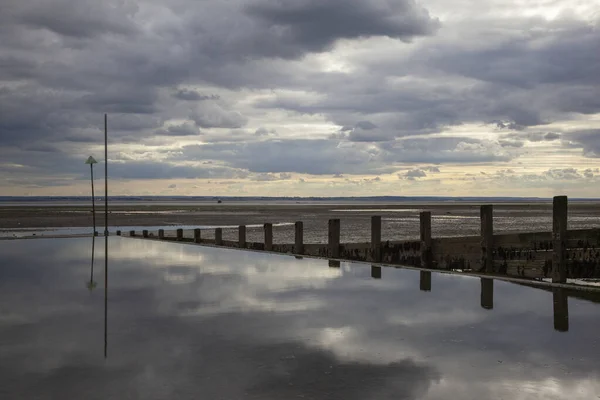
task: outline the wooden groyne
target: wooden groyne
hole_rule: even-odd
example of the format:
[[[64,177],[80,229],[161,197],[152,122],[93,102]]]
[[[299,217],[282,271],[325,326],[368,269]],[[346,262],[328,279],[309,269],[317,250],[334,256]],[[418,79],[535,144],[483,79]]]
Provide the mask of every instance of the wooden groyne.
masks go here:
[[[175,237],[165,236],[164,230],[159,230],[155,236],[144,229],[140,237],[170,241],[189,242],[219,246],[335,259],[400,265],[441,270],[483,273],[492,275],[539,279],[550,278],[556,283],[565,283],[567,278],[600,278],[600,228],[590,229],[568,230],[568,201],[566,196],[558,196],[553,198],[553,232],[538,232],[502,234],[494,234],[493,205],[480,206],[481,232],[479,236],[468,236],[432,238],[431,212],[420,212],[420,240],[384,241],[381,236],[381,216],[371,217],[371,241],[363,243],[340,243],[341,224],[339,219],[330,219],[328,225],[328,242],[324,244],[304,243],[304,229],[301,221],[295,223],[295,242],[291,244],[273,244],[273,224],[264,224],[264,242],[246,241],[246,226],[239,226],[238,241],[223,240],[222,228],[216,228],[214,239],[202,238],[200,229],[195,229],[192,237],[185,237],[182,229],[177,229]],[[139,236],[134,230],[128,236]]]

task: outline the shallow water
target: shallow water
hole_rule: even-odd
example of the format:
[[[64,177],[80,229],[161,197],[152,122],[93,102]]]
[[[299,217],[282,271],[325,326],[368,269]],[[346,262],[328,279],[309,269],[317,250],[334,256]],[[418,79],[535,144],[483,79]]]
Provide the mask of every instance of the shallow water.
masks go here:
[[[299,399],[595,399],[600,391],[600,306],[596,303],[510,283],[389,268],[378,270],[367,265],[344,263],[338,268],[329,266],[327,261],[114,237],[108,240],[109,267],[107,359],[104,358],[104,238],[95,238],[94,278],[97,288],[89,292],[92,238],[23,240],[0,242],[0,398],[73,399]]]

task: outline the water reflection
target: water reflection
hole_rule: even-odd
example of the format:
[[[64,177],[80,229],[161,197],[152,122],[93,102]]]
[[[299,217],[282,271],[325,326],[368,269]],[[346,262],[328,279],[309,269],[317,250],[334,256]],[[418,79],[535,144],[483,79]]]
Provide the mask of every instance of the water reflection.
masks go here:
[[[86,284],[86,286],[90,292],[97,287],[97,283],[94,279],[94,264],[95,242],[95,235],[92,235],[91,259],[90,276],[90,280]]]
[[[382,275],[382,267],[380,266],[371,265],[371,277],[375,279],[381,279]]]
[[[427,271],[420,271],[420,281],[419,286],[421,291],[431,291],[431,272]]]
[[[481,307],[485,309],[492,310],[494,307],[494,280],[487,278],[480,278],[481,289],[481,293],[480,298]]]
[[[105,289],[107,285],[108,249],[111,257],[111,357],[104,361],[100,355],[102,296],[87,296],[80,283],[88,279],[89,239],[0,243],[0,398],[13,398],[77,398],[96,399],[113,398],[238,398],[389,399],[524,398],[567,398],[588,400],[600,392],[600,357],[595,350],[600,321],[597,304],[573,297],[567,305],[566,293],[535,289],[505,282],[400,269],[344,263],[344,267],[329,268],[325,261],[111,237],[105,244]],[[566,321],[568,304],[575,329],[568,332],[556,321]],[[567,333],[557,334],[552,328],[553,322]],[[432,274],[436,280],[436,291],[431,291]],[[550,310],[550,301],[554,301],[554,316]]]
[[[565,290],[561,288],[553,288],[553,300],[554,322],[554,329],[560,332],[567,332],[569,328],[568,297]]]

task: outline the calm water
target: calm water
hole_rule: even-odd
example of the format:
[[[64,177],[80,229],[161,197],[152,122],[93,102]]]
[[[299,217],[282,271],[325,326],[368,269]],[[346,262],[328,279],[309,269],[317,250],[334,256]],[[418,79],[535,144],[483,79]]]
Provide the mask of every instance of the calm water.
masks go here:
[[[94,280],[98,287],[89,292],[92,238],[0,241],[0,398],[5,399],[475,399],[596,399],[600,393],[600,305],[591,302],[518,285],[456,276],[428,275],[415,271],[395,269],[372,270],[368,265],[343,264],[337,269],[324,261],[111,237],[109,241],[108,358],[104,357],[104,238],[95,238]]]

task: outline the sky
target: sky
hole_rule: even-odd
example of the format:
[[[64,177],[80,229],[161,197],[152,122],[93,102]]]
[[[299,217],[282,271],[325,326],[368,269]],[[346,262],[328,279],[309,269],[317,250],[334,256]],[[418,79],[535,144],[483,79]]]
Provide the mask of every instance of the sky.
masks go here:
[[[594,0],[190,0],[3,0],[0,16],[0,195],[89,195],[89,169],[84,161],[92,154],[99,162],[94,173],[103,179],[103,117],[108,114],[110,195],[324,196],[423,195],[458,196],[543,196],[600,197],[600,3]]]

